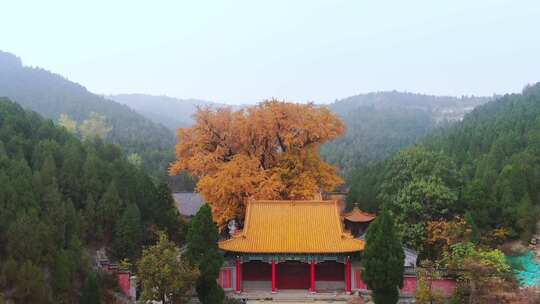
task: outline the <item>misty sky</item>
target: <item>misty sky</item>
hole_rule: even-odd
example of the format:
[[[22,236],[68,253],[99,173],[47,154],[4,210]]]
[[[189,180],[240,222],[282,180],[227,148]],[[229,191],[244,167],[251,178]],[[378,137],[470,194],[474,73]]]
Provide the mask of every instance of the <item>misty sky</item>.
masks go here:
[[[525,84],[540,81],[540,1],[502,1],[496,0],[476,1],[370,1],[356,0],[258,1],[252,0],[194,1],[30,1],[0,1],[0,49],[20,56],[26,65],[39,66],[63,75],[97,93],[135,93],[164,94],[181,98],[197,98],[230,103],[250,103],[273,97],[295,101],[327,102],[359,93],[394,89],[434,94],[459,95],[484,95],[520,91]]]

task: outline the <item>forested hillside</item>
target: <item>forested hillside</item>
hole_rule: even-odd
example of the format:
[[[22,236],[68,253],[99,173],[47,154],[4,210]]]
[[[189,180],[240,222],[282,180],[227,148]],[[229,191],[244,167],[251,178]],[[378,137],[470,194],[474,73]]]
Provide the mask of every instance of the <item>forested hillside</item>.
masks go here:
[[[480,106],[465,116],[464,120],[446,129],[437,130],[418,145],[405,149],[384,162],[355,172],[352,184],[350,202],[360,202],[367,209],[377,209],[383,204],[392,210],[403,229],[404,241],[410,246],[421,249],[426,243],[429,222],[442,220],[449,221],[460,215],[472,228],[474,238],[479,242],[495,244],[509,238],[529,239],[537,221],[540,199],[540,84],[525,88],[521,94],[506,95],[492,102]]]
[[[144,167],[155,176],[164,175],[167,165],[173,158],[172,147],[175,141],[173,132],[164,127],[153,122],[125,106],[91,93],[82,86],[43,69],[23,66],[20,59],[11,54],[0,51],[0,96],[8,97],[20,104],[25,108],[35,111],[46,117],[57,121],[63,113],[79,124],[90,117],[93,112],[104,116],[107,124],[111,129],[107,136],[106,141],[120,145],[128,153],[138,153],[142,158]]]
[[[119,259],[127,258],[133,262],[140,254],[142,245],[152,243],[155,235],[152,231],[158,229],[166,231],[173,238],[182,238],[182,224],[178,218],[169,189],[163,184],[156,186],[150,177],[139,168],[131,164],[118,146],[104,143],[99,140],[82,142],[72,134],[33,112],[23,110],[19,105],[4,98],[0,99],[0,294],[19,303],[78,303],[85,280],[92,271],[90,266],[92,249],[104,246],[112,257]]]
[[[470,111],[475,107],[490,100],[490,98],[482,97],[462,97],[462,98],[405,93],[393,91],[358,95],[334,102],[328,107],[343,119],[347,128],[346,135],[324,146],[321,151],[326,160],[339,166],[347,176],[354,168],[368,165],[375,161],[381,160],[402,148],[416,142],[431,131],[437,126],[460,120],[464,114]]]
[[[459,120],[475,107],[491,99],[483,97],[465,97],[461,98],[404,93],[394,91],[356,95],[333,103],[328,107],[343,119],[347,128],[346,134],[331,143],[324,145],[321,149],[321,153],[327,161],[340,167],[346,177],[355,168],[368,165],[375,161],[381,160],[402,148],[414,143],[438,126]],[[107,96],[113,100],[126,105],[152,121],[165,125],[172,130],[191,126],[193,122],[192,116],[199,106],[215,108],[227,106],[222,104],[190,99],[184,100],[163,96],[154,96],[142,94],[124,94]],[[231,106],[236,109],[242,106]]]

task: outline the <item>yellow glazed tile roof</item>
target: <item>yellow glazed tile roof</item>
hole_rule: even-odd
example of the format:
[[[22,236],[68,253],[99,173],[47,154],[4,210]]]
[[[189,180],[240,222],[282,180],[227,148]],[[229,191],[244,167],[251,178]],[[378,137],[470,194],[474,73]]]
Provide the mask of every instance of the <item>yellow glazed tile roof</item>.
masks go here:
[[[336,201],[318,201],[250,201],[247,206],[244,229],[232,238],[219,243],[219,247],[226,251],[248,253],[342,253],[360,251],[364,249],[364,241],[355,239],[343,229]]]

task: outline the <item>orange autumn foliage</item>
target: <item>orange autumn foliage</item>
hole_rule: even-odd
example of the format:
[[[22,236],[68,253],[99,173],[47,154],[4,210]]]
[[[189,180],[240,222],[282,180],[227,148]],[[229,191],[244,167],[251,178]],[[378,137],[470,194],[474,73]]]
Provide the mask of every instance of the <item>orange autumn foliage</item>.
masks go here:
[[[259,199],[311,199],[319,191],[330,191],[343,182],[336,172],[336,168],[324,162],[317,152],[321,144],[339,137],[344,131],[344,123],[326,108],[308,104],[300,104],[269,100],[252,107],[234,111],[230,107],[215,110],[207,108],[201,109],[194,115],[195,123],[192,127],[179,129],[177,133],[176,160],[169,169],[170,175],[175,175],[185,170],[199,179],[197,190],[212,207],[215,221],[220,225],[233,218],[243,218],[245,204],[248,198]]]
[[[428,222],[426,229],[427,233],[427,238],[426,243],[437,256],[444,252],[448,251],[449,247],[457,243],[470,240],[472,233],[472,229],[468,223],[461,217],[456,217],[455,219],[450,221],[442,220]]]

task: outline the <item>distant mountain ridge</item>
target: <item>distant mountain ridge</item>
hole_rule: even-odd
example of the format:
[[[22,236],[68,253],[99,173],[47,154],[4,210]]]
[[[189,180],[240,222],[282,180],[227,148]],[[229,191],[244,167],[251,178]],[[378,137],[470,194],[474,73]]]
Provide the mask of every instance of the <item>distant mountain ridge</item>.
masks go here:
[[[346,176],[353,168],[362,167],[385,158],[398,150],[414,143],[431,132],[435,127],[461,120],[465,114],[471,111],[476,107],[490,101],[492,97],[456,97],[427,95],[393,91],[379,92],[357,95],[338,100],[328,105],[329,109],[340,116],[345,122],[347,130],[344,136],[322,147],[320,152],[328,162],[339,166]]]
[[[326,106],[344,120],[347,130],[345,135],[337,140],[322,147],[320,152],[327,161],[340,167],[345,175],[353,168],[360,167],[382,159],[406,146],[414,143],[438,126],[461,120],[465,114],[471,111],[476,107],[491,100],[491,97],[462,97],[438,96],[392,91],[356,95],[339,100]],[[156,96],[144,94],[121,94],[106,96],[128,106],[156,123],[160,123],[172,130],[190,126],[193,122],[192,116],[196,111],[198,107],[217,107],[232,106],[213,102],[194,99],[181,99],[165,96]],[[240,109],[246,105],[232,105],[233,108]]]
[[[330,109],[339,114],[347,113],[355,108],[369,106],[377,108],[398,107],[414,110],[422,110],[429,114],[435,122],[454,121],[461,120],[465,114],[471,111],[476,107],[496,98],[494,97],[488,97],[466,96],[459,97],[449,96],[441,96],[395,91],[384,91],[382,92],[375,92],[351,96],[337,101],[329,105]]]
[[[146,94],[119,94],[115,95],[107,95],[106,97],[127,106],[156,123],[159,123],[172,130],[187,127],[194,123],[192,116],[197,110],[198,107],[211,107],[215,108],[227,106],[232,106],[224,104],[196,99],[181,99],[163,95],[159,96]]]
[[[153,122],[126,106],[89,92],[86,88],[59,75],[40,68],[23,66],[21,59],[10,53],[0,51],[0,96],[5,96],[18,103],[24,107],[56,121],[62,114],[66,114],[79,123],[88,118],[92,111],[106,116],[107,122],[113,128],[106,141],[118,144],[128,153],[139,153],[143,158],[144,164],[152,173],[165,175],[165,169],[173,155],[172,150],[175,140],[173,132],[161,125]]]

